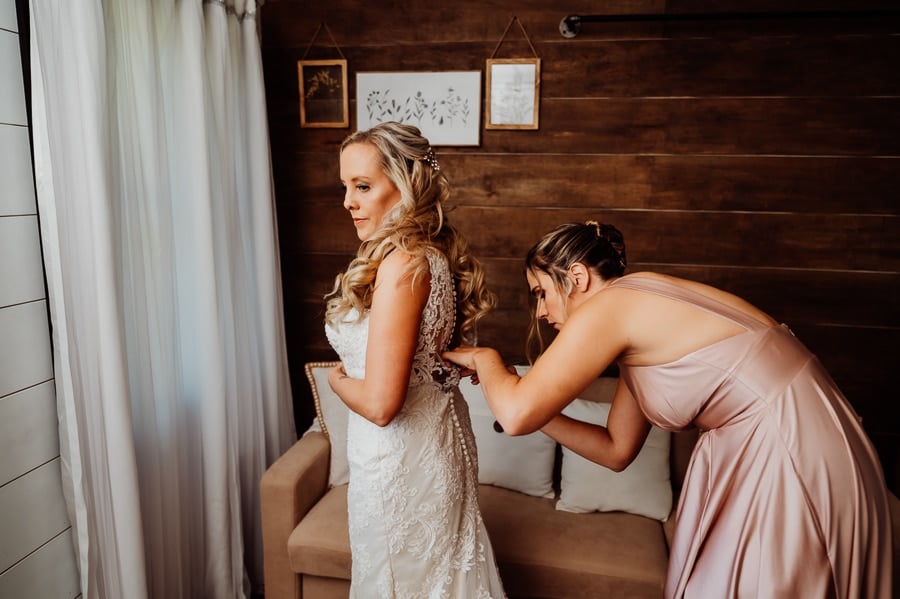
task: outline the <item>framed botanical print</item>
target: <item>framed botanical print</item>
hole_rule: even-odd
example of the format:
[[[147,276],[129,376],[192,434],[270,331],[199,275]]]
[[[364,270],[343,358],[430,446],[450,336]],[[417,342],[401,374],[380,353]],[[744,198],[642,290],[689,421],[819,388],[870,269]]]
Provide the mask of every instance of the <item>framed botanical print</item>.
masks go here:
[[[447,71],[443,72],[361,72],[356,74],[356,95],[357,126],[361,131],[384,121],[396,121],[417,126],[433,146],[476,146],[480,144],[481,71]]]

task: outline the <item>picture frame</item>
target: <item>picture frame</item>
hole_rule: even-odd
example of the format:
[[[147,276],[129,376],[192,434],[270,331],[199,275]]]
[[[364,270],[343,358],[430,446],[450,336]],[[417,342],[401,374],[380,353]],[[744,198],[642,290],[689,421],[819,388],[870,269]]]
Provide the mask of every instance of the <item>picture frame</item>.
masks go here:
[[[302,60],[297,62],[299,90],[301,128],[349,128],[349,109],[346,59]]]
[[[417,126],[433,146],[480,146],[481,113],[481,71],[450,71],[430,72],[358,72],[356,76],[356,96],[357,126],[360,131],[385,121],[396,121]]]
[[[485,129],[504,129],[535,130],[539,128],[540,88],[540,74],[541,58],[487,59],[486,66]]]

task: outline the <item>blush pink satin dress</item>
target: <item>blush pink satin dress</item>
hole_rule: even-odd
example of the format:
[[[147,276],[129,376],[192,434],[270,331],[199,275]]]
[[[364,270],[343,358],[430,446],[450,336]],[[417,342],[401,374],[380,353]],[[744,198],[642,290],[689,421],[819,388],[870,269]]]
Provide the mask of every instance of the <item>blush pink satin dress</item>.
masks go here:
[[[784,325],[769,327],[726,305],[667,282],[633,275],[614,281],[613,286],[653,293],[685,302],[738,323],[747,331],[696,351],[670,363],[644,367],[620,365],[620,374],[650,421],[668,431],[697,427],[701,432],[690,463],[679,502],[665,594],[667,598],[890,598],[892,570],[891,523],[885,483],[879,460],[856,415],[820,362]]]

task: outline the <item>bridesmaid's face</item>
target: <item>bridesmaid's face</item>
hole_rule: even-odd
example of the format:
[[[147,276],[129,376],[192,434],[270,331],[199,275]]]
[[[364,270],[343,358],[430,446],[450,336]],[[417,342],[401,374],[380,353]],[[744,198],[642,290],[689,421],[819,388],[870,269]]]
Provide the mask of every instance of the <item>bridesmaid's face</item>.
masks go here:
[[[536,300],[536,318],[545,320],[556,329],[560,328],[567,318],[567,297],[560,293],[550,276],[541,271],[530,271],[525,272],[530,291]]]
[[[345,190],[343,206],[350,212],[358,237],[362,241],[367,240],[380,228],[385,216],[401,199],[401,194],[398,189],[382,170],[380,153],[376,147],[370,143],[360,142],[345,147],[340,156],[340,177]]]

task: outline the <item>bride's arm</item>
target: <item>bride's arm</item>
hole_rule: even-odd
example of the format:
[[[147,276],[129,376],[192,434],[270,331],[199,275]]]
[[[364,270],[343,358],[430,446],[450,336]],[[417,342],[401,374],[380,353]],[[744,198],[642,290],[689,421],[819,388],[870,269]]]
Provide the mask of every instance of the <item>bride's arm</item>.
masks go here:
[[[349,378],[340,366],[329,373],[329,382],[332,388],[350,409],[379,426],[386,426],[399,413],[405,400],[423,311],[430,291],[430,275],[419,276],[414,282],[411,274],[405,270],[412,257],[402,252],[394,251],[379,265],[369,317],[368,341],[366,351],[366,374],[364,379]]]

